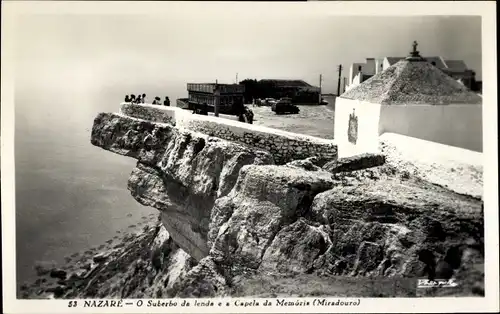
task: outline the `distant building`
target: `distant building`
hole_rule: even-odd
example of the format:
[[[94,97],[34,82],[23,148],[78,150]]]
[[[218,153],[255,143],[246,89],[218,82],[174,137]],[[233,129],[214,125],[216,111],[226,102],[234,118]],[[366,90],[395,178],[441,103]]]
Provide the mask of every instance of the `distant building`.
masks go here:
[[[220,94],[219,112],[226,114],[239,114],[244,106],[244,100],[243,100],[245,89],[245,85],[233,84],[203,83],[188,83],[187,85],[189,109],[193,109],[197,106],[207,104],[209,112],[213,112],[216,101],[216,96]]]
[[[268,86],[268,95],[265,97],[275,98],[290,97],[294,103],[318,103],[319,100],[320,88],[312,85],[302,80],[269,79],[263,79],[258,82],[264,86]]]
[[[351,88],[336,99],[334,130],[335,140],[343,147],[338,149],[342,156],[379,151],[379,136],[384,133],[393,133],[478,152],[482,152],[482,97],[472,91],[421,56],[415,41],[409,56],[399,61],[365,81]]]
[[[350,67],[347,90],[367,80],[373,76],[385,70],[391,66],[402,60],[405,60],[405,57],[385,57],[383,58],[367,58],[365,63],[353,63]],[[463,60],[446,60],[438,55],[433,57],[424,57],[425,60],[456,80],[460,80],[461,83],[468,88],[474,91],[480,91],[481,84],[475,80],[475,71],[469,70]]]

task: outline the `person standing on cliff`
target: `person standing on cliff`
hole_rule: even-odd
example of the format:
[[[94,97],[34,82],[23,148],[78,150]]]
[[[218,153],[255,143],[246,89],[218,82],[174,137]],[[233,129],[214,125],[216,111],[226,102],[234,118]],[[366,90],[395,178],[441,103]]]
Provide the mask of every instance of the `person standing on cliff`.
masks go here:
[[[142,103],[145,103],[146,95],[147,94],[142,94]]]
[[[137,104],[142,103],[141,95],[137,96],[136,102]]]
[[[129,103],[130,101],[129,95],[126,95],[125,98],[124,102],[125,100],[125,103]]]
[[[165,106],[170,106],[170,101],[168,96],[166,96],[164,101],[163,104]]]
[[[130,103],[135,103],[136,99],[135,95],[133,94],[131,94],[130,97]]]

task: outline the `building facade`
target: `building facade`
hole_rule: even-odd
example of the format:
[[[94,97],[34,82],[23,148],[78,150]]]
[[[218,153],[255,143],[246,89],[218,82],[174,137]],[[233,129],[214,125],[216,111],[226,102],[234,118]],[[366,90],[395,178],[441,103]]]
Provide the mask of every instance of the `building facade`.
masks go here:
[[[298,104],[315,104],[319,103],[320,88],[312,85],[302,80],[269,79],[263,79],[258,82],[267,88],[264,96],[266,98],[274,98],[278,99],[280,98],[287,97],[291,98],[293,103]]]
[[[189,109],[192,110],[198,106],[206,104],[209,112],[214,112],[214,108],[218,98],[219,100],[219,112],[225,114],[234,114],[239,115],[242,111],[244,107],[244,98],[245,86],[236,84],[201,83],[187,83]]]
[[[350,67],[348,82],[346,89],[347,90],[367,80],[373,76],[385,70],[391,66],[402,60],[405,60],[405,57],[385,57],[377,59],[371,58],[367,58],[365,63],[353,63]],[[451,77],[460,82],[471,90],[474,91],[480,91],[480,85],[475,79],[475,72],[467,68],[466,64],[461,60],[446,60],[440,56],[435,56],[433,57],[424,57],[425,60],[438,68]]]
[[[385,133],[391,133],[477,152],[482,152],[482,97],[465,87],[452,77],[427,60],[421,57],[414,41],[413,50],[409,56],[392,65],[393,71],[378,72],[373,78],[356,85],[336,99],[335,110],[334,137],[339,146],[339,157],[345,157],[369,152],[376,153],[380,150],[379,136]]]

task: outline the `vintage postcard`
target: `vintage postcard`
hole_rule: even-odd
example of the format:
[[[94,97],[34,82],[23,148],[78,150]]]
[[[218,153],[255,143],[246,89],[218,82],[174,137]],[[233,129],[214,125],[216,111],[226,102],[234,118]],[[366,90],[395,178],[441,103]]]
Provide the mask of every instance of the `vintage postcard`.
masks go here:
[[[297,3],[189,2],[10,1],[2,3],[1,184],[4,313],[185,313],[482,312],[499,311],[496,32],[496,2],[392,2],[320,1]]]

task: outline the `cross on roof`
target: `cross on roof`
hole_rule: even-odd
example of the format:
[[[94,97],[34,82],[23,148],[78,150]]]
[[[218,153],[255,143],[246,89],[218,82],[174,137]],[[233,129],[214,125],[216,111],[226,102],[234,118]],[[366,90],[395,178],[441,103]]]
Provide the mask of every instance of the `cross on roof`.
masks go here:
[[[418,45],[417,41],[414,41],[412,47],[413,45],[413,53],[418,53],[417,49],[416,51]]]
[[[420,55],[418,50],[417,49],[418,44],[417,41],[413,41],[412,48],[413,46],[413,51],[411,51],[409,55],[406,59],[410,61],[420,61],[424,60]]]

